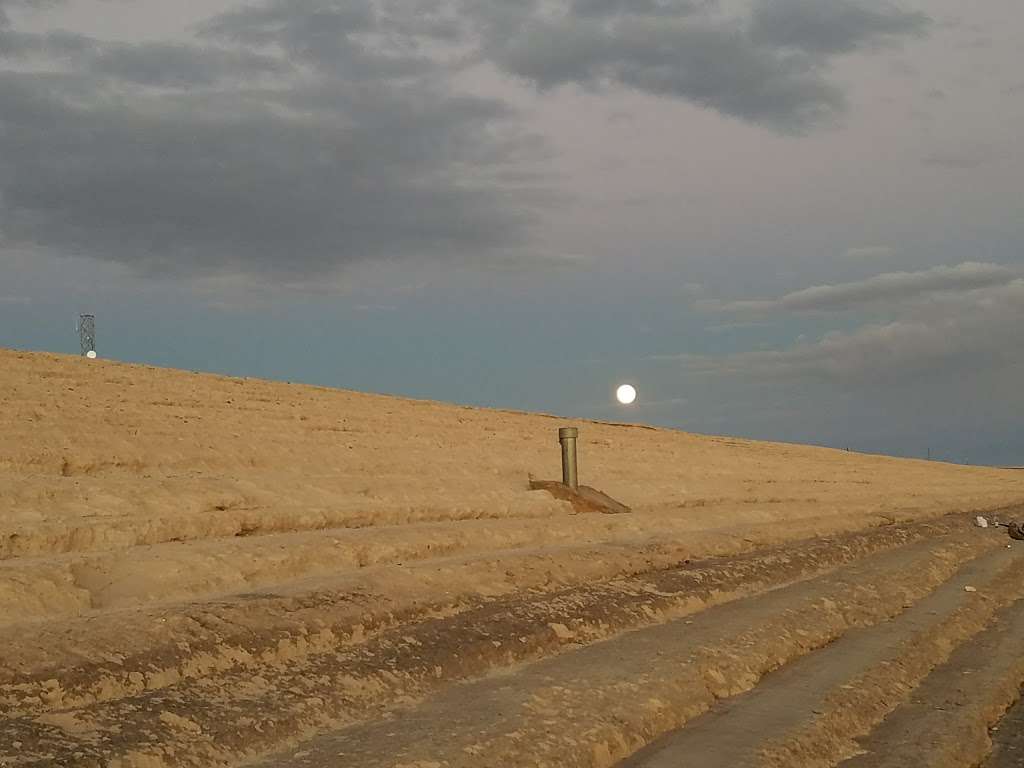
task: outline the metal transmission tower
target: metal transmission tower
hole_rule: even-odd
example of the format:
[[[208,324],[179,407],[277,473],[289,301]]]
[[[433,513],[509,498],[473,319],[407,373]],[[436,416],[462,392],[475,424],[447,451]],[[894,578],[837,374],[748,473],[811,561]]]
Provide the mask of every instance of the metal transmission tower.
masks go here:
[[[79,319],[78,328],[82,356],[91,357],[96,357],[95,346],[96,337],[95,326],[95,317],[90,314],[82,314]]]

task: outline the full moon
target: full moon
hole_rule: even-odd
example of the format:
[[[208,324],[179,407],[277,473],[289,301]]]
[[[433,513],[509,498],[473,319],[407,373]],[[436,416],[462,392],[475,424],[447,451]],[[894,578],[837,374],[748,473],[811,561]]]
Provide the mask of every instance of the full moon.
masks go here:
[[[617,389],[616,396],[618,402],[624,405],[631,405],[637,400],[637,392],[636,388],[628,384],[624,384]]]

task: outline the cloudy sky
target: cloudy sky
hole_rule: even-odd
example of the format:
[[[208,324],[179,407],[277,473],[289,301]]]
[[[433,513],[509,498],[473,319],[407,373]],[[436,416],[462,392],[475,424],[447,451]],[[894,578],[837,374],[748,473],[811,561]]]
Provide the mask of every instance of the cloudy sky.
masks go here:
[[[1024,464],[1024,154],[1019,136],[1024,120],[1024,4],[1012,0],[220,0],[0,0],[0,346],[77,352],[76,314],[96,313],[100,355],[119,359],[601,419],[629,419],[690,429],[968,462]],[[642,403],[627,411],[609,402],[621,380],[637,384]]]

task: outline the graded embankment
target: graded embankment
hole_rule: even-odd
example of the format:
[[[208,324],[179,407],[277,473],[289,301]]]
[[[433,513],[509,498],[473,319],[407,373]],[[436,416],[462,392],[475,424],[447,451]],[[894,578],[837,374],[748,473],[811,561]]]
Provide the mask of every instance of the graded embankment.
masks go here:
[[[495,672],[563,659],[551,673],[607,692],[590,707],[556,707],[529,726],[576,733],[581,765],[606,766],[709,709],[715,698],[747,690],[769,671],[859,627],[884,622],[927,595],[972,560],[1004,546],[998,531],[969,529],[965,513],[1009,507],[1024,499],[1024,474],[611,424],[583,422],[310,387],[0,350],[0,705],[0,766],[230,766],[246,761],[296,759],[311,738],[310,756],[342,739],[373,749],[379,724],[409,708],[425,717],[459,708],[452,683],[478,684]],[[580,427],[581,479],[632,508],[630,515],[581,514],[529,482],[560,477],[557,428],[570,423]],[[661,693],[632,686],[599,649],[637,630],[621,652],[637,672],[648,649],[663,645],[664,665],[679,672]],[[468,765],[535,765],[510,737],[467,704],[463,725],[493,734]],[[718,639],[732,649],[700,687],[679,664]],[[537,672],[524,672],[509,681],[520,701],[537,701]],[[609,731],[616,689],[639,717]],[[739,640],[777,628],[769,656],[754,654]],[[688,620],[701,634],[681,640],[671,629]],[[410,764],[445,765],[426,753],[408,756]],[[853,586],[871,583],[879,597]],[[556,749],[547,756],[568,766]]]

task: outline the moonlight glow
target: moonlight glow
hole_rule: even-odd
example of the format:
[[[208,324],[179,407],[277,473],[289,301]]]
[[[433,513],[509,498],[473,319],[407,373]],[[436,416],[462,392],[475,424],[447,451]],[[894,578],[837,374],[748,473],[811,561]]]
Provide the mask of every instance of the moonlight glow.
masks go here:
[[[632,385],[624,384],[617,389],[616,396],[618,402],[624,405],[631,405],[637,400],[637,390]]]

